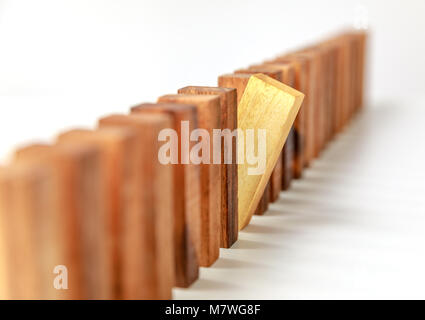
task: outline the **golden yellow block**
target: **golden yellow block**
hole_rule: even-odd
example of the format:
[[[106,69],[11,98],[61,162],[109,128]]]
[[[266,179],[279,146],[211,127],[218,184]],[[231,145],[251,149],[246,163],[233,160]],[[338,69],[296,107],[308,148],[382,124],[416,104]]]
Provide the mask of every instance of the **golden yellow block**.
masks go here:
[[[253,150],[258,154],[259,147],[258,142],[262,140],[256,137],[260,129],[264,129],[266,134],[265,159],[265,169],[263,174],[252,175],[252,166],[247,162],[246,156],[243,160],[243,164],[239,156],[238,163],[238,194],[239,228],[243,229],[250,221],[258,204],[285,142],[304,98],[304,94],[286,85],[263,74],[256,74],[251,76],[245,90],[238,107],[238,127],[244,135],[244,139],[238,139],[238,155],[241,150]],[[247,138],[247,129],[254,129],[254,146],[248,144],[251,142]]]

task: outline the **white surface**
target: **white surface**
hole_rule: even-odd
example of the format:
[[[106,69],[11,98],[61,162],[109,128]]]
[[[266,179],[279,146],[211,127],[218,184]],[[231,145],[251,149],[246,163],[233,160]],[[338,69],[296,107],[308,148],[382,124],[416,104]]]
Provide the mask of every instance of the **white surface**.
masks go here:
[[[211,268],[201,268],[201,277],[190,289],[175,289],[175,299],[281,299],[316,298],[320,299],[337,298],[425,298],[425,151],[423,146],[425,106],[423,99],[415,104],[418,108],[384,104],[367,110],[356,119],[347,130],[331,143],[322,155],[305,174],[304,178],[293,183],[289,191],[281,193],[279,200],[270,206],[269,211],[263,216],[255,216],[249,226],[239,234],[239,241],[229,250],[221,249],[220,258]]]

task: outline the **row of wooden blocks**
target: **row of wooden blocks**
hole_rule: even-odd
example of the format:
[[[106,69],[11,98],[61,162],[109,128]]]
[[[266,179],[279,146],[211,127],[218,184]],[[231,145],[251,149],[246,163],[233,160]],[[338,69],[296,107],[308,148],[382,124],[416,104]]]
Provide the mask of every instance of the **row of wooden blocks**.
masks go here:
[[[199,267],[209,267],[218,259],[220,248],[230,248],[237,240],[239,230],[248,224],[252,213],[263,215],[269,203],[277,200],[281,191],[288,189],[293,178],[298,179],[331,138],[343,128],[354,113],[362,107],[366,33],[348,32],[322,42],[219,77],[217,87],[191,86],[179,89],[178,93],[160,97],[157,103],[146,103],[133,107],[130,114],[111,115],[100,119],[96,130],[76,129],[59,134],[54,144],[30,145],[17,150],[11,163],[0,168],[0,298],[13,299],[171,299],[173,287],[188,288],[198,277]],[[197,164],[185,162],[184,148],[190,149],[195,142],[182,140],[177,164],[162,165],[157,159],[161,144],[158,137],[162,129],[173,128],[180,138],[184,129],[181,123],[186,123],[189,131],[199,127],[211,133],[215,128],[235,130],[244,120],[246,106],[251,96],[244,91],[253,78],[278,87],[277,80],[306,94],[301,107],[302,96],[282,85],[281,90],[288,90],[298,105],[292,119],[273,119],[286,124],[287,132],[280,134],[276,160],[267,163],[270,168],[254,189],[238,179],[238,165],[236,161],[236,139],[231,140],[232,164]],[[255,116],[262,117],[261,109],[254,109]],[[222,143],[221,152],[223,158],[227,147]]]

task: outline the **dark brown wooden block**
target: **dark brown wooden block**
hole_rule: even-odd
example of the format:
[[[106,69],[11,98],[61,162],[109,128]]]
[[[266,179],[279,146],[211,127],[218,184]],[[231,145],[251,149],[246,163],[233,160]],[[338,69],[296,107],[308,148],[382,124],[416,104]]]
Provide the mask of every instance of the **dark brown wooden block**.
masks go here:
[[[234,137],[229,145],[224,137],[222,140],[222,165],[221,172],[222,176],[221,181],[221,237],[220,244],[222,248],[230,248],[238,237],[238,205],[237,200],[238,188],[236,154],[236,141],[237,137]],[[215,87],[188,86],[184,88],[179,89],[178,93],[213,95],[217,95],[220,97],[221,119],[221,130],[228,129],[233,132],[237,127],[237,98],[236,89]],[[225,155],[230,154],[232,161],[229,165],[225,163]]]
[[[158,139],[159,132],[163,129],[172,128],[172,122],[169,116],[161,114],[147,114],[143,115],[112,115],[99,120],[99,127],[122,127],[132,129],[137,135],[137,144],[142,154],[138,160],[138,192],[133,196],[140,201],[135,201],[135,208],[131,211],[131,215],[123,217],[122,226],[123,231],[122,248],[122,298],[127,299],[169,299],[171,294],[169,290],[169,284],[173,282],[174,275],[173,242],[173,195],[172,170],[171,165],[163,165],[158,160],[158,154],[160,146]]]
[[[237,104],[239,104],[240,100],[241,99],[245,89],[250,77],[250,75],[248,74],[238,73],[240,74],[226,74],[218,77],[218,85],[219,87],[230,88],[235,88],[237,92]]]
[[[132,108],[131,113],[138,114],[163,113],[171,116],[173,123],[173,129],[177,132],[179,140],[176,147],[178,151],[178,164],[173,164],[174,204],[174,233],[173,237],[174,253],[175,277],[175,286],[185,288],[189,286],[198,279],[199,267],[197,254],[200,250],[201,226],[200,181],[200,166],[193,164],[184,164],[181,145],[182,137],[182,122],[187,120],[189,132],[198,127],[196,107],[191,105],[167,103],[160,103],[156,104],[148,103],[144,103]],[[195,144],[191,141],[187,147],[191,147]]]
[[[264,215],[264,213],[268,210],[268,206],[270,201],[270,197],[271,191],[270,193],[271,185],[271,181],[270,179],[268,183],[266,186],[263,196],[262,196],[258,205],[254,213],[256,215]]]
[[[201,154],[210,158],[210,163],[201,163],[201,236],[199,262],[200,266],[207,267],[213,264],[219,257],[220,239],[221,195],[221,164],[213,164],[213,151],[212,144],[210,142],[209,155]],[[213,129],[218,129],[221,127],[220,106],[220,98],[216,95],[202,95],[179,94],[175,95],[166,95],[159,98],[157,102],[179,103],[195,105],[197,109],[199,128],[206,130],[211,138],[213,135]]]
[[[304,114],[305,143],[304,144],[305,148],[304,157],[304,167],[308,167],[311,163],[314,157],[315,130],[314,125],[315,125],[314,116],[314,103],[315,81],[311,74],[314,74],[314,69],[312,59],[303,55],[287,54],[277,58],[272,62],[285,63],[295,63],[295,79],[296,89],[304,93],[305,97],[302,106]]]

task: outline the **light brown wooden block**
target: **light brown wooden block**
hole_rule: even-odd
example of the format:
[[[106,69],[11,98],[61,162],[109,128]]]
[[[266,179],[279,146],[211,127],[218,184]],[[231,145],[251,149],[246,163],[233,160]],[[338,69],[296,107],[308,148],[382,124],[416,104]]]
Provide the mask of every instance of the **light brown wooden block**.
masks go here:
[[[305,125],[306,127],[305,115],[306,106],[304,102],[296,117],[293,128],[291,129],[292,133],[293,146],[292,147],[293,153],[292,176],[297,179],[301,178],[304,166],[305,148]],[[305,65],[299,61],[286,61],[283,60],[279,61],[266,61],[264,64],[281,68],[284,74],[282,82],[296,89],[301,92],[305,92],[306,78],[306,74]],[[291,138],[289,135],[286,143],[285,141],[284,149],[287,148],[291,149]],[[284,172],[282,177],[283,181],[289,181]],[[285,161],[286,157],[282,157],[283,163],[283,167],[285,167],[286,163]]]
[[[236,144],[237,135],[232,141],[230,145],[222,138],[222,165],[221,172],[222,176],[221,191],[222,196],[221,201],[222,206],[221,213],[221,238],[220,247],[229,249],[238,238],[238,225],[237,182]],[[221,129],[228,129],[233,132],[237,127],[237,98],[236,89],[230,88],[211,87],[189,86],[184,88],[179,89],[178,93],[214,95],[220,96],[221,120]],[[231,152],[232,164],[226,164],[224,160],[227,152]]]
[[[132,216],[123,217],[122,225],[123,231],[122,248],[122,295],[124,299],[169,299],[170,295],[167,284],[173,281],[174,270],[172,237],[173,233],[173,194],[172,171],[171,165],[163,165],[158,160],[158,153],[161,144],[158,140],[159,132],[163,129],[172,128],[172,122],[169,116],[161,114],[147,114],[142,116],[138,115],[113,115],[99,119],[99,127],[122,127],[132,129],[137,135],[137,144],[143,153],[137,166],[139,171],[140,169],[139,190],[134,196],[141,200],[137,204],[139,210],[132,210]]]
[[[6,226],[3,220],[3,212],[7,202],[7,198],[3,196],[5,196],[5,192],[3,190],[5,182],[3,177],[5,168],[0,165],[0,283],[3,285],[0,285],[0,300],[6,300],[11,298],[10,296],[8,279],[7,258]]]
[[[51,217],[53,207],[50,197],[54,187],[51,172],[46,168],[13,164],[0,170],[0,218],[2,226],[2,241],[4,245],[3,257],[7,274],[2,274],[6,282],[1,283],[7,299],[38,299],[57,298],[53,284],[54,275],[53,271],[54,265],[48,265],[52,262],[58,263],[57,251],[53,250],[54,244],[52,237],[52,231],[46,218]]]
[[[276,201],[282,188],[281,184],[283,171],[282,165],[282,161],[277,161],[276,165],[272,172],[268,186],[265,190],[262,200],[260,200],[260,204],[257,209],[257,214],[263,214],[268,208],[268,202],[272,201],[272,202]],[[259,73],[261,73],[281,82],[282,82],[284,75],[282,69],[271,66],[264,65],[262,66],[252,66],[247,69],[240,69],[235,71],[235,73],[240,73],[252,75]],[[263,204],[267,202],[267,205]]]
[[[105,182],[100,167],[100,154],[98,149],[91,146],[63,145],[33,145],[17,150],[15,156],[15,162],[29,164],[37,164],[53,169],[55,188],[49,196],[55,203],[55,209],[50,216],[45,218],[39,225],[49,225],[48,230],[55,231],[47,246],[57,250],[63,255],[57,265],[66,265],[68,272],[69,289],[55,291],[65,299],[108,299],[112,297],[112,285],[109,265],[110,257],[110,252],[104,241],[106,232],[105,212],[103,187]],[[44,268],[52,273],[53,266]]]
[[[201,249],[198,256],[200,266],[207,267],[213,264],[219,257],[220,239],[221,197],[221,164],[213,164],[213,157],[212,142],[210,143],[209,154],[210,164],[204,163],[201,164],[201,237],[200,241]],[[199,128],[207,130],[211,138],[214,129],[219,129],[221,126],[220,109],[220,98],[216,95],[202,95],[178,94],[176,95],[166,95],[159,98],[157,102],[180,103],[194,105],[197,107],[198,119]]]
[[[193,164],[183,164],[182,150],[180,149],[182,138],[182,121],[187,121],[189,132],[198,127],[196,107],[182,104],[162,103],[155,104],[145,103],[131,108],[132,113],[137,114],[162,113],[167,114],[172,118],[173,124],[173,129],[176,130],[179,139],[177,148],[178,152],[178,163],[173,165],[173,190],[174,194],[173,198],[174,228],[173,242],[174,250],[175,286],[184,288],[189,287],[192,283],[198,279],[199,268],[197,254],[200,250],[201,226],[200,183],[200,166]],[[193,146],[195,142],[190,142],[189,147]]]
[[[78,129],[68,131],[58,136],[58,143],[65,144],[73,143],[82,145],[86,144],[95,146],[101,151],[101,169],[105,178],[105,188],[106,196],[101,199],[106,203],[104,205],[107,209],[105,217],[107,230],[104,240],[109,247],[110,253],[108,256],[110,260],[108,264],[111,269],[110,273],[113,292],[113,298],[117,299],[121,298],[121,251],[120,253],[122,232],[121,225],[121,220],[123,216],[132,215],[131,211],[134,207],[134,195],[137,191],[137,159],[139,159],[141,150],[137,146],[137,137],[134,132],[129,129],[113,127],[96,130],[97,131]],[[172,283],[166,284],[171,293]]]
[[[272,173],[271,180],[271,193],[270,198],[272,202],[276,201],[278,198],[280,190],[286,190],[290,187],[290,183],[295,174],[295,170],[297,170],[297,178],[301,178],[301,171],[303,167],[302,158],[302,154],[295,155],[294,149],[296,144],[302,144],[301,137],[296,141],[295,130],[300,134],[300,130],[303,120],[303,108],[301,107],[298,113],[293,127],[292,127],[282,150],[282,154],[279,158],[278,164],[282,168],[275,168],[274,171],[281,170],[281,174]],[[281,82],[291,87],[295,88],[295,77],[294,66],[290,63],[265,63],[262,65],[258,65],[252,66],[248,69],[259,71],[265,67],[271,70],[281,71],[280,78]],[[275,177],[275,175],[279,175],[281,177]],[[276,182],[279,178],[280,182]],[[302,149],[301,145],[298,148]]]
[[[266,166],[264,174],[260,175],[254,175],[250,174],[248,163],[239,164],[238,169],[238,173],[239,187],[238,191],[239,203],[239,228],[244,228],[249,222],[256,209],[262,195],[281,151],[301,105],[304,95],[292,88],[287,86],[280,82],[262,74],[258,74],[251,77],[238,107],[238,124],[240,129],[244,132],[248,129],[266,129]],[[258,140],[253,147],[258,150]]]

